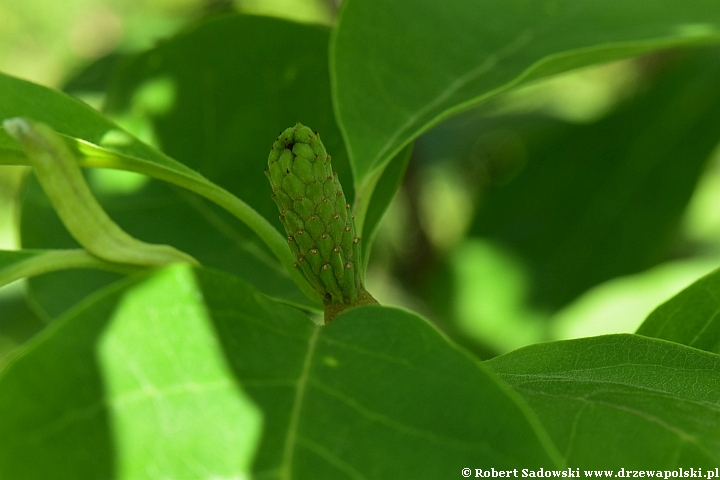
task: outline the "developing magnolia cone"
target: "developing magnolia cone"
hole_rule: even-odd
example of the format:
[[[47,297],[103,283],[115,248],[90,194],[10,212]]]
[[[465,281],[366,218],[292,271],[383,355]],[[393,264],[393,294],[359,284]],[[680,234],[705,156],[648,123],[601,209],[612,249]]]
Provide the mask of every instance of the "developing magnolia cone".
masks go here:
[[[331,159],[317,133],[299,123],[283,131],[274,143],[268,159],[268,167],[265,172],[270,181],[273,191],[272,197],[280,211],[280,219],[287,233],[288,243],[297,260],[296,265],[322,298],[325,305],[325,322],[327,323],[343,310],[356,306],[377,303],[362,285],[361,274],[360,238],[356,234],[351,208],[347,202],[336,173],[332,171]]]

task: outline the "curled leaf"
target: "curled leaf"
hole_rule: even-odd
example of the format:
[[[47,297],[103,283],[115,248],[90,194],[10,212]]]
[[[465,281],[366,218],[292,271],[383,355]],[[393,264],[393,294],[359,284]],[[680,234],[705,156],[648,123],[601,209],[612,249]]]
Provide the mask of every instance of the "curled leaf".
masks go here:
[[[92,193],[85,180],[75,157],[63,140],[51,127],[23,118],[10,118],[3,122],[4,129],[21,144],[34,169],[43,189],[63,223],[74,238],[92,255],[109,262],[146,266],[159,266],[178,262],[199,263],[189,255],[170,246],[146,243],[133,237],[126,232],[109,217]]]

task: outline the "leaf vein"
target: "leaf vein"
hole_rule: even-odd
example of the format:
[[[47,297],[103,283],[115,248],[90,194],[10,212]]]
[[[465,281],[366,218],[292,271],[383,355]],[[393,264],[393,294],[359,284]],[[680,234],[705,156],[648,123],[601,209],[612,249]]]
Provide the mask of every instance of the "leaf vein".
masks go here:
[[[289,480],[292,478],[292,463],[297,441],[297,432],[300,420],[300,415],[311,368],[312,362],[320,331],[320,327],[316,327],[309,338],[306,356],[305,356],[301,373],[297,381],[297,387],[292,406],[289,423],[284,445],[280,479]]]
[[[365,476],[349,464],[322,446],[304,437],[299,436],[296,442],[319,456],[336,468],[344,473],[350,478],[354,480],[368,480]]]
[[[478,450],[487,453],[491,452],[496,453],[486,442],[470,442],[437,434],[433,432],[416,427],[410,426],[394,420],[383,414],[378,413],[369,409],[350,397],[316,380],[311,378],[310,381],[314,387],[331,396],[343,402],[368,420],[381,424],[394,429],[403,434],[426,439],[435,443],[446,445],[450,444],[457,448],[461,448],[471,450]]]

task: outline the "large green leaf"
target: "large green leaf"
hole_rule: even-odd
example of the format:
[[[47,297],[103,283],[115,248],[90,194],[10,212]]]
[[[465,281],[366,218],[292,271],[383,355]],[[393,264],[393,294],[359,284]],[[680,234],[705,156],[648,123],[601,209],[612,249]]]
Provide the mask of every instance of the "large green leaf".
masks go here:
[[[720,139],[720,52],[716,47],[658,59],[653,76],[635,97],[621,105],[615,112],[594,123],[580,125],[540,118],[512,117],[475,123],[475,130],[463,132],[468,140],[480,138],[474,145],[475,155],[467,160],[468,177],[480,184],[487,181],[487,171],[502,170],[506,163],[525,163],[524,169],[506,185],[493,185],[483,192],[480,209],[471,228],[472,233],[492,239],[520,256],[526,263],[531,274],[533,303],[552,309],[562,306],[590,287],[608,279],[644,270],[669,259],[677,245],[680,221],[709,156]],[[435,142],[441,144],[451,142],[448,138],[436,137]],[[520,160],[511,159],[515,151]]]
[[[680,467],[715,468],[720,450],[720,357],[666,341],[625,334],[532,345],[484,363],[520,393],[537,413],[570,466],[609,470],[623,468],[668,469]]]
[[[444,2],[433,0],[349,0],[344,6],[333,39],[331,60],[336,111],[358,182],[385,164],[411,140],[451,114],[517,84],[582,66],[675,46],[720,41],[720,9],[716,0],[660,0],[649,2],[642,0],[558,0],[551,2],[493,0],[489,1],[463,0]]]
[[[352,179],[342,138],[334,119],[331,101],[327,50],[329,31],[326,27],[299,24],[275,18],[239,15],[230,15],[201,23],[186,33],[178,36],[135,58],[118,70],[108,89],[106,110],[118,116],[128,111],[143,113],[152,123],[155,135],[165,152],[244,200],[283,232],[275,203],[270,199],[271,189],[263,173],[271,146],[280,131],[300,121],[318,132],[332,158],[332,163],[345,187],[349,202],[353,199]],[[157,98],[164,98],[162,106]]]
[[[255,478],[311,479],[366,478],[440,478],[458,474],[469,465],[492,465],[498,468],[557,466],[555,450],[537,421],[511,391],[468,354],[456,348],[424,320],[408,312],[380,307],[364,307],[348,311],[326,327],[317,327],[296,309],[270,300],[245,283],[224,273],[178,265],[118,283],[83,302],[44,332],[0,375],[0,476],[20,480],[28,478],[226,478],[246,476],[251,468]]]
[[[718,354],[720,353],[720,271],[715,271],[700,279],[655,309],[637,330],[636,334],[667,340]]]

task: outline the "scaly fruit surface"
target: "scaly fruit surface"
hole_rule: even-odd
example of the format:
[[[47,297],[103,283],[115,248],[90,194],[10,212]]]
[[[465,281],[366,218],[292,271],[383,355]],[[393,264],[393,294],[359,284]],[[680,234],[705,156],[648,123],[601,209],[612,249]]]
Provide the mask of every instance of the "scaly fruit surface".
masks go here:
[[[325,308],[325,324],[344,310],[356,306],[377,303],[362,285],[360,249],[360,239],[356,234],[351,208],[347,202],[336,172],[332,170],[331,159],[317,133],[299,123],[283,131],[273,144],[265,171],[273,190],[272,197],[280,211],[280,219],[287,233],[288,243],[297,260],[295,264],[322,298]]]

